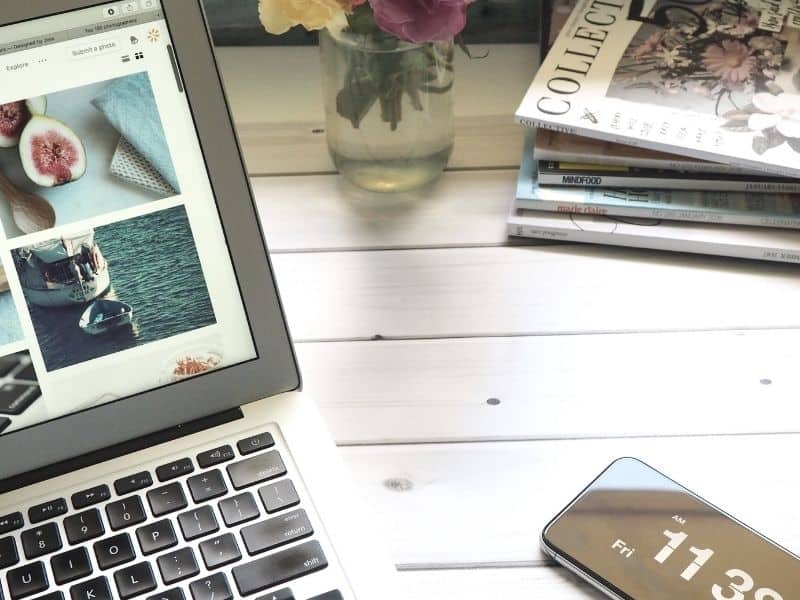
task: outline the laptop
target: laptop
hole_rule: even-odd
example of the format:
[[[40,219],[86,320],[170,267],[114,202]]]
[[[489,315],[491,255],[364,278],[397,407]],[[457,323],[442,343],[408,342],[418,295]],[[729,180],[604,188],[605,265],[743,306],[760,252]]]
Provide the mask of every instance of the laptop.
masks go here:
[[[143,598],[157,600],[225,600],[231,598],[294,600],[388,599],[395,593],[394,569],[375,534],[376,522],[364,509],[311,398],[299,392],[301,379],[215,60],[200,0],[30,0],[3,3],[0,16],[0,257],[4,283],[0,295],[0,599],[94,600]]]

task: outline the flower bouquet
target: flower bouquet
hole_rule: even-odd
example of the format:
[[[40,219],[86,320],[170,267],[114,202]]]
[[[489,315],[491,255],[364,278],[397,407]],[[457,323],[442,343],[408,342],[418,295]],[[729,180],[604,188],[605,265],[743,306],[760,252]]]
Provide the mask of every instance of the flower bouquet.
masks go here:
[[[454,39],[466,26],[468,0],[260,0],[260,19],[268,32],[279,35],[297,24],[308,30],[319,30],[326,109],[326,128],[329,150],[339,171],[360,186],[373,190],[396,191],[418,187],[435,178],[445,167],[453,146],[452,90],[454,79]]]

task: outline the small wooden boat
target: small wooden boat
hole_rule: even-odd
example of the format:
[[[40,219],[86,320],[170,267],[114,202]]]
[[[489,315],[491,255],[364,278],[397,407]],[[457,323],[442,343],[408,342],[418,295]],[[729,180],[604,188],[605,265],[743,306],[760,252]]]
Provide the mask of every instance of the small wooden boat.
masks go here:
[[[133,310],[129,304],[119,301],[100,299],[93,302],[88,307],[83,314],[79,322],[79,327],[86,333],[92,335],[100,335],[109,331],[132,324]]]

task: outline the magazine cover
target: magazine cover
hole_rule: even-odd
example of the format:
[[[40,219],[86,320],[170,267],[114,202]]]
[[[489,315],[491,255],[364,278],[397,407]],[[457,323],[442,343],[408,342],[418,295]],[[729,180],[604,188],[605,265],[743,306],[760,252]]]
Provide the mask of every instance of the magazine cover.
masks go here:
[[[549,186],[540,186],[537,180],[534,155],[530,151],[533,144],[530,134],[527,141],[517,181],[516,207],[530,210],[585,215],[592,215],[674,220],[754,226],[800,229],[800,195],[701,191]]]
[[[800,193],[800,180],[768,176],[715,173],[692,173],[681,171],[612,165],[557,162],[539,160],[538,165],[538,180],[541,185],[616,187],[695,190],[734,191],[771,193]]]
[[[510,236],[633,247],[793,263],[800,263],[800,232],[795,230],[662,220],[544,212],[522,209],[514,203],[508,219],[507,229]]]
[[[800,177],[800,10],[792,0],[718,0],[695,2],[668,0],[579,0],[517,111],[516,118],[521,123],[718,162],[793,177]]]
[[[580,163],[631,166],[646,168],[677,170],[694,173],[756,174],[763,175],[764,171],[744,168],[687,157],[591,138],[564,133],[548,129],[543,129],[537,133],[535,153],[539,160]]]

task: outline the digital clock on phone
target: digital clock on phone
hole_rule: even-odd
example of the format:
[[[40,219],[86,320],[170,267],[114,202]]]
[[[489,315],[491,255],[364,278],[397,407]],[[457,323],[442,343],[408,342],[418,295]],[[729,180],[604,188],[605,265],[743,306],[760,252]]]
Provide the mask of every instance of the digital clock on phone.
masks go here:
[[[639,460],[624,457],[613,463],[546,527],[542,534],[542,545],[545,552],[611,597],[634,600],[791,600],[800,596],[800,559]]]

